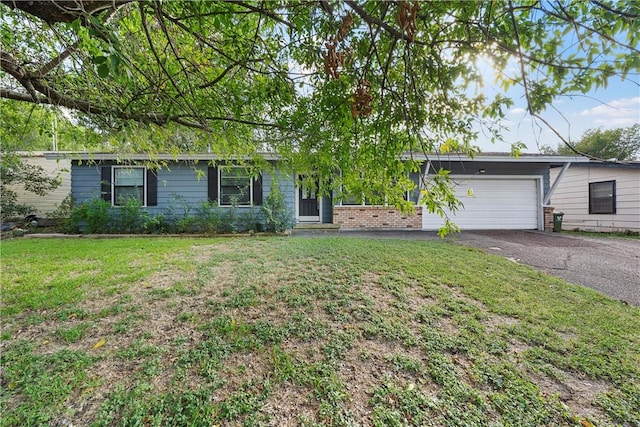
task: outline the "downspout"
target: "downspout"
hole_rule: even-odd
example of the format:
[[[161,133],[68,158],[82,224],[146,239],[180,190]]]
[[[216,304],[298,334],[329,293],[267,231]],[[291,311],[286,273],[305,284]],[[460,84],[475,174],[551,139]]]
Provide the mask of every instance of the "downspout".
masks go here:
[[[570,166],[572,162],[565,162],[561,170],[547,193],[544,198],[543,202],[543,206],[548,206],[552,195],[559,184],[561,180],[561,179]]]

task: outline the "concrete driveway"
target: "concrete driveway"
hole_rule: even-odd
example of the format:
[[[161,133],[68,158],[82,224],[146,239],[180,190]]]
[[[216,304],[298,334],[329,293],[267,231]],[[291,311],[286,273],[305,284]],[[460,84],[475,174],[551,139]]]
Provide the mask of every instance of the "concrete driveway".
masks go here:
[[[473,231],[449,236],[446,240],[482,249],[488,253],[505,257],[561,278],[571,283],[589,287],[612,297],[640,307],[640,239],[629,239],[605,237],[591,237],[531,231]],[[372,238],[393,238],[417,240],[425,240],[440,239],[435,232],[409,231],[340,231],[337,236],[347,237],[352,236]]]

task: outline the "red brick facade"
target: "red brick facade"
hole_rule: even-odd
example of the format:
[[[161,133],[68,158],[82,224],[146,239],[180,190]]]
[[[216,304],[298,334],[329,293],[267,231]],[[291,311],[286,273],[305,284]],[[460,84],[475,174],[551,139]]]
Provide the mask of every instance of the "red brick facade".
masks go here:
[[[554,225],[554,207],[548,206],[544,206],[544,231],[548,231],[549,232],[553,231]]]
[[[418,229],[422,229],[422,207],[416,205],[414,214],[402,214],[400,210],[392,207],[372,206],[333,206],[333,223],[340,225],[341,228],[359,228]]]

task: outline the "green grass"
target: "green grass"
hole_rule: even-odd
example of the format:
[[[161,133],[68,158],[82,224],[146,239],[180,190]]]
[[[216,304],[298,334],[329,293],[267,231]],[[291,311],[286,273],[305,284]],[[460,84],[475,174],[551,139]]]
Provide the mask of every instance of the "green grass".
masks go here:
[[[0,426],[47,425],[134,426],[231,425],[341,425],[523,426],[640,425],[640,310],[503,259],[451,243],[335,238],[173,239],[169,238],[140,239],[14,240],[2,243],[2,372],[0,398]]]
[[[640,232],[628,230],[624,231],[604,232],[597,232],[578,230],[563,230],[562,233],[564,234],[581,236],[590,237],[607,238],[611,237],[616,238],[640,239]]]

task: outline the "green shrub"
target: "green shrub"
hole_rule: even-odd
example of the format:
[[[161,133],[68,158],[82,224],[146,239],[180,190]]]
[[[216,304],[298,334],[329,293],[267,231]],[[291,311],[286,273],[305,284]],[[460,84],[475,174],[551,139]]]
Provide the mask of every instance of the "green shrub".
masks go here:
[[[267,229],[271,231],[282,231],[292,225],[292,216],[287,209],[278,187],[275,185],[262,208],[249,207],[238,210],[237,201],[232,201],[232,206],[221,208],[215,203],[204,201],[193,211],[186,199],[179,195],[172,195],[166,214],[151,215],[135,198],[125,199],[120,206],[113,208],[110,203],[99,198],[91,199],[71,208],[67,219],[64,223],[63,231],[67,233],[205,233],[209,234],[246,232],[251,231],[263,231],[262,215],[267,216]],[[74,200],[70,198],[64,206],[72,206]]]
[[[51,213],[49,217],[59,219],[67,219],[70,217],[73,210],[75,206],[75,201],[74,197],[69,193],[61,202],[60,204],[56,205],[56,207]]]
[[[143,209],[138,199],[130,197],[122,201],[120,206],[112,211],[114,219],[114,231],[120,233],[138,233],[142,231],[142,225],[145,221],[145,218],[149,216],[147,212]]]
[[[168,222],[163,214],[158,214],[156,215],[147,215],[142,218],[141,229],[142,233],[156,234],[167,233],[171,231],[172,225]]]
[[[103,199],[95,198],[84,202],[73,208],[69,218],[65,225],[65,232],[70,233],[75,233],[79,232],[88,233],[107,233],[111,231],[112,227],[112,219],[110,214],[111,204]]]
[[[253,207],[243,210],[243,211],[239,218],[238,223],[238,227],[239,231],[244,232],[251,232],[262,231],[262,225],[260,221],[259,211]]]
[[[205,233],[212,234],[217,232],[221,224],[221,219],[217,203],[207,201],[203,201],[196,211],[197,225],[198,231]]]
[[[269,194],[265,199],[264,204],[262,208],[267,231],[276,232],[281,232],[293,226],[293,215],[287,207],[284,200],[282,193],[277,183],[274,178],[271,186],[271,190]]]
[[[236,222],[237,221],[236,212],[238,201],[237,197],[231,197],[231,207],[224,207],[224,212],[221,216],[221,222],[217,232],[221,233],[238,233],[238,228]]]

